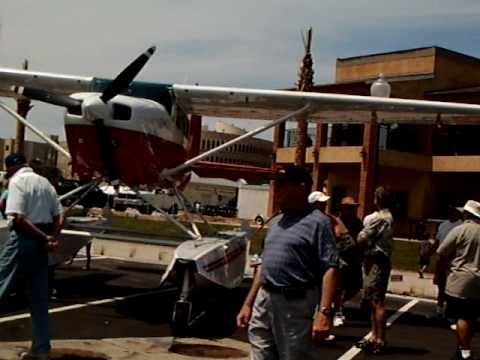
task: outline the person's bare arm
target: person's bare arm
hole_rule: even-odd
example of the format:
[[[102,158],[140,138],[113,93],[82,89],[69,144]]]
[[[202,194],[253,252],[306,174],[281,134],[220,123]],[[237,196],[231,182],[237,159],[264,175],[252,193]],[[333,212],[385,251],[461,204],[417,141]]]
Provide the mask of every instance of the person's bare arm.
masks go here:
[[[247,326],[251,316],[252,310],[253,305],[258,292],[261,287],[261,265],[257,271],[253,280],[252,285],[241,309],[237,316],[237,326],[243,328]]]
[[[60,214],[53,217],[52,236],[56,237],[57,239],[60,234],[60,232],[63,225],[64,219],[63,215]]]
[[[61,215],[54,217],[54,225],[53,229],[54,231],[53,235],[47,234],[37,227],[27,218],[23,214],[13,213],[13,222],[15,230],[19,231],[19,232],[30,236],[39,239],[40,241],[44,241],[46,246],[49,250],[53,250],[57,247],[58,243],[57,239],[58,233],[55,232],[55,228],[57,227],[59,233],[60,225],[59,227]]]
[[[320,309],[324,308],[331,309],[332,304],[334,296],[338,281],[338,269],[334,267],[330,267],[325,273],[323,277],[322,283],[322,287],[320,305]],[[314,317],[313,325],[312,330],[312,336],[314,341],[318,343],[326,339],[331,331],[332,325],[332,319],[321,312],[317,311]]]

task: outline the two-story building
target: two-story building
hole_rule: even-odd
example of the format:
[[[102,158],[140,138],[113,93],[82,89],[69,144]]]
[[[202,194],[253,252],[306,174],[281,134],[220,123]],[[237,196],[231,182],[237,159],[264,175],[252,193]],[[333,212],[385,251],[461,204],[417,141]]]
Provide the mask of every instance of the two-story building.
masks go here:
[[[306,164],[311,167],[317,189],[325,184],[332,197],[332,209],[346,195],[354,196],[361,201],[360,216],[372,210],[372,193],[376,185],[390,185],[395,197],[395,214],[400,232],[408,233],[409,224],[420,219],[445,217],[448,204],[460,206],[468,199],[480,200],[480,125],[461,126],[438,125],[369,125],[317,124],[308,130],[312,145],[306,149]],[[438,47],[430,47],[395,52],[337,59],[335,83],[315,86],[313,91],[318,92],[363,95],[368,96],[371,84],[382,72],[392,87],[391,97],[472,103],[480,104],[480,59]],[[295,154],[294,130],[288,130],[282,127],[277,129],[274,144],[276,151],[276,164],[280,166],[293,163]],[[375,157],[366,157],[367,151],[374,149]],[[318,164],[313,165],[318,154]]]

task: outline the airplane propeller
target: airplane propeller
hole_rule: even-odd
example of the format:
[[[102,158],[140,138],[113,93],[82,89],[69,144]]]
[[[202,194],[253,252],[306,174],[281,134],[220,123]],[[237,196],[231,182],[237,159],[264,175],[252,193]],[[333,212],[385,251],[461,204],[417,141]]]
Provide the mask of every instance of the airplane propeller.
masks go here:
[[[156,46],[152,46],[143,53],[136,59],[131,63],[110,83],[104,91],[100,98],[105,103],[126,89],[141,70],[156,50]]]

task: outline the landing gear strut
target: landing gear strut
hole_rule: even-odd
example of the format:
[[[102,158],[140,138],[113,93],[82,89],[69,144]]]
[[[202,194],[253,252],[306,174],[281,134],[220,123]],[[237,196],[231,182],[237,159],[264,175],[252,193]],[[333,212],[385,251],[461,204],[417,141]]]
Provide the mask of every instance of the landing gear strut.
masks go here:
[[[176,266],[177,279],[179,283],[180,293],[179,298],[175,304],[172,317],[172,328],[175,334],[179,335],[183,333],[197,321],[201,317],[205,314],[205,310],[194,316],[192,303],[193,289],[195,289],[195,263],[191,261],[185,261],[179,260]]]

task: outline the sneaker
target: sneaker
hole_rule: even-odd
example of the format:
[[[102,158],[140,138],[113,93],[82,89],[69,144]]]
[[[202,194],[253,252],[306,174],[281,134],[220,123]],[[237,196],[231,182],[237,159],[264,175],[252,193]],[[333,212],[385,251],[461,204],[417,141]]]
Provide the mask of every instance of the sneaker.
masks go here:
[[[368,353],[374,355],[382,355],[386,353],[386,350],[387,348],[385,343],[382,344],[378,343],[374,343],[370,351],[365,351]]]
[[[23,352],[22,354],[21,352],[19,359],[22,360],[49,360],[50,358],[48,353],[40,353],[36,354],[29,352]]]
[[[457,349],[454,355],[451,359],[454,360],[474,360],[472,356],[466,357],[462,357],[461,350],[457,348]]]
[[[454,323],[450,325],[450,329],[454,331],[458,330],[457,329],[457,327],[456,323]]]
[[[330,342],[334,340],[335,340],[335,336],[334,334],[330,334],[326,339],[325,337],[325,341]]]
[[[49,297],[50,300],[54,301],[58,300],[58,293],[56,289],[54,288],[53,288]]]
[[[341,313],[335,313],[333,320],[333,324],[335,328],[336,327],[343,326],[345,322],[345,316]]]
[[[361,349],[367,352],[371,351],[371,349],[375,346],[375,342],[372,341],[368,339],[362,339],[355,344],[356,347]]]

